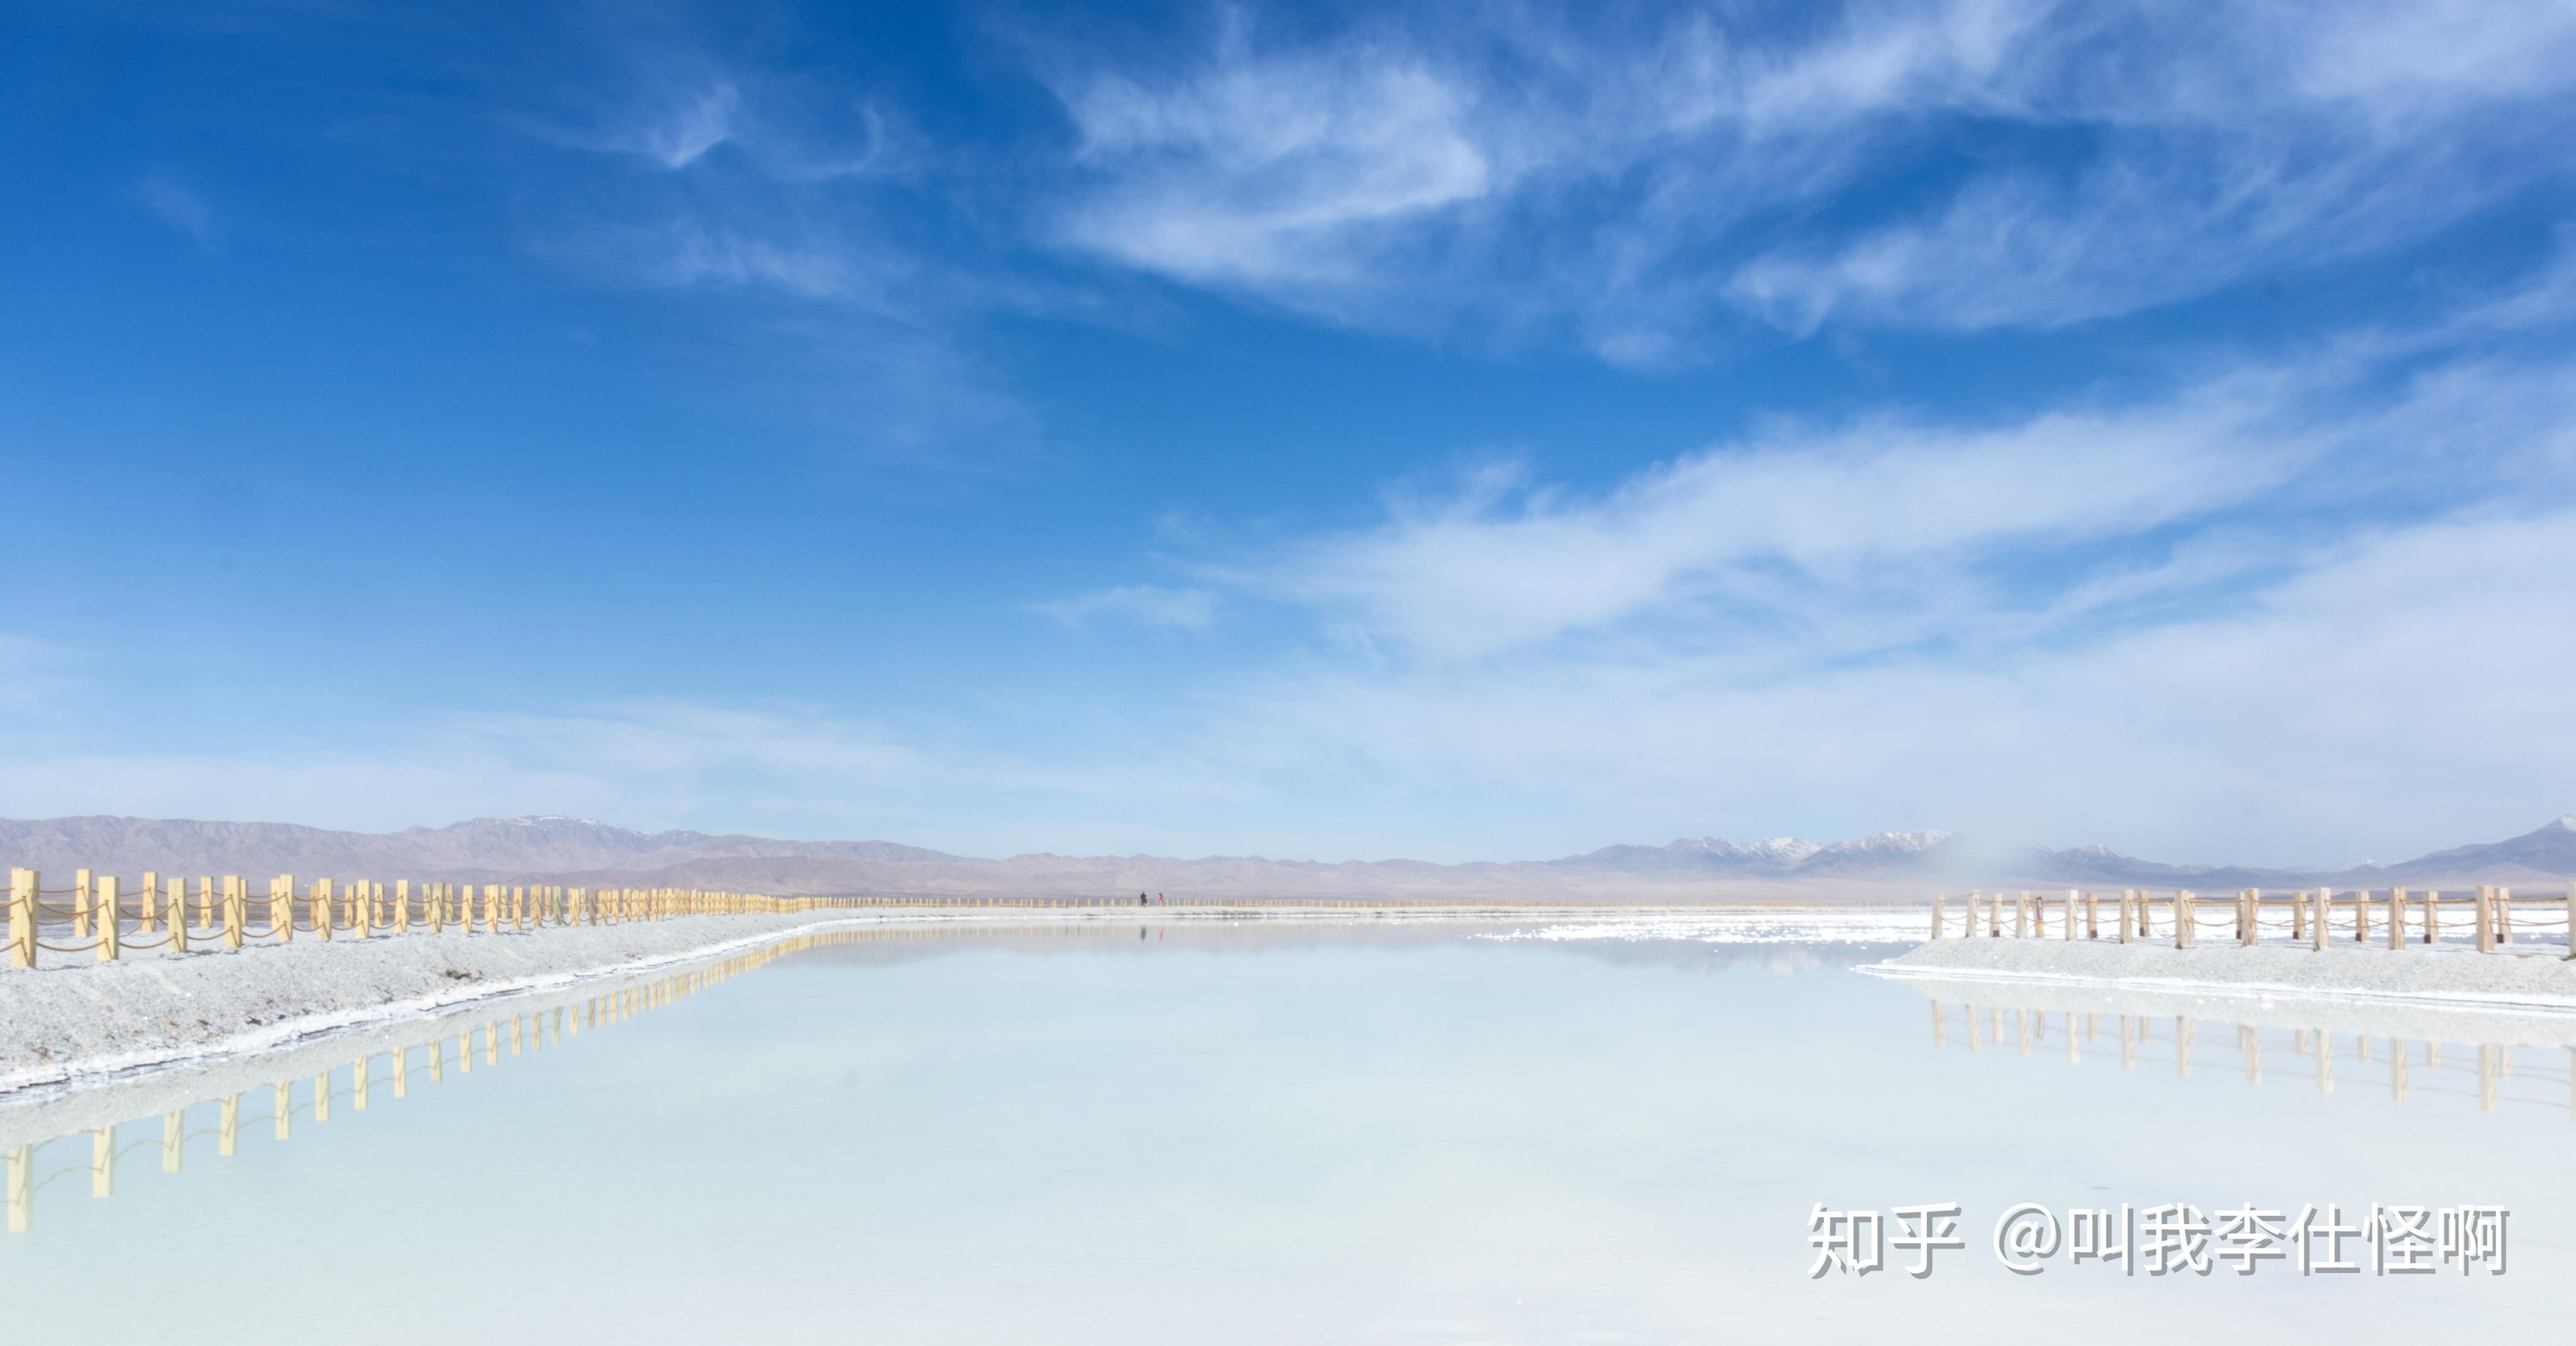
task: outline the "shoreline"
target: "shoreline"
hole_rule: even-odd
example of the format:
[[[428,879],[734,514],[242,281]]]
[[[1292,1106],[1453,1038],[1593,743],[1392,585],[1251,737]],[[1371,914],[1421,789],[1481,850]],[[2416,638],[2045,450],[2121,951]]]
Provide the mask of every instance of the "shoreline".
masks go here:
[[[1671,908],[1450,906],[1358,908],[1263,905],[1111,908],[911,907],[780,914],[701,915],[600,926],[549,927],[501,933],[428,932],[193,950],[183,955],[144,950],[123,959],[0,970],[0,1101],[30,1090],[67,1087],[196,1062],[273,1052],[312,1037],[449,1012],[478,1001],[541,992],[723,955],[799,934],[829,929],[1232,923],[1395,925],[1653,918]]]
[[[801,934],[859,922],[804,914],[679,917],[664,921],[493,934],[417,934],[364,941],[313,941],[191,953],[187,956],[0,972],[0,1100],[32,1090],[81,1085],[193,1062],[252,1055],[293,1046],[304,1039],[444,1013],[479,1001],[552,990],[719,956]]]
[[[1997,940],[1935,939],[1891,960],[1854,969],[1892,980],[2035,985],[2261,999],[2326,999],[2454,1008],[2576,1014],[2576,966],[2550,945],[2528,954],[2476,953],[2465,949],[2338,947],[2319,950],[2281,946],[2202,945],[2182,950],[2163,945],[2029,939]]]

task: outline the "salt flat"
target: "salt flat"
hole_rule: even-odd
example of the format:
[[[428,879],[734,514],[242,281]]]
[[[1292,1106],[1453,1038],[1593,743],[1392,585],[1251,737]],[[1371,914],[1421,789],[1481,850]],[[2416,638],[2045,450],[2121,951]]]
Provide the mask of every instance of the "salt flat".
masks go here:
[[[1871,969],[1891,976],[2059,982],[2109,982],[2171,990],[2225,990],[2251,994],[2336,995],[2576,1010],[2576,965],[2565,961],[2561,945],[2535,946],[2530,953],[2477,953],[2464,947],[2398,948],[2330,944],[2323,950],[2283,945],[2205,944],[2179,949],[2168,945],[2091,940],[1958,938],[1934,940]]]

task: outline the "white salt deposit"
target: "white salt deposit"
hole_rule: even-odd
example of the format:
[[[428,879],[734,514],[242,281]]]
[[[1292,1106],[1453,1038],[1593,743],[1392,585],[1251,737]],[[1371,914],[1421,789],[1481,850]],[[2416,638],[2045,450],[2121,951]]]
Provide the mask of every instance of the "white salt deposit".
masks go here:
[[[1865,970],[1896,977],[1937,976],[1957,980],[2114,983],[2173,991],[2209,991],[2302,996],[2347,996],[2499,1007],[2576,1010],[2576,969],[2556,946],[2535,953],[2479,953],[2463,948],[2407,948],[2331,945],[2322,951],[2290,945],[2241,946],[2215,942],[2181,950],[2162,944],[2085,940],[1955,938],[1930,941],[1903,955]]]
[[[1539,927],[1485,935],[1497,940],[1687,940],[1713,944],[1824,943],[1903,943],[1921,939],[1929,925],[1929,907],[1767,907],[1745,906],[1635,909],[1598,911]]]
[[[808,914],[685,917],[662,921],[470,935],[454,932],[255,946],[168,958],[0,970],[0,1093],[215,1055],[275,1047],[315,1033],[425,1013],[482,997],[559,986],[594,976],[625,973],[756,945],[794,932],[849,923]]]

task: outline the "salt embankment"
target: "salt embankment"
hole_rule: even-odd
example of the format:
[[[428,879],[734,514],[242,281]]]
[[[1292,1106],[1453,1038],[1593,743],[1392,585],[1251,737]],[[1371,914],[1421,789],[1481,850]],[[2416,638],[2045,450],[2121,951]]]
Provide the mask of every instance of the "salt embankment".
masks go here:
[[[362,1060],[424,1048],[446,1050],[450,1039],[495,1021],[506,1024],[516,1015],[540,1022],[549,1012],[568,1012],[576,1041],[582,1030],[579,1016],[587,1002],[645,988],[707,963],[692,957],[678,966],[640,966],[634,971],[578,979],[548,990],[485,997],[421,1013],[375,1018],[341,1030],[309,1035],[259,1051],[219,1051],[115,1075],[86,1075],[52,1086],[41,1085],[0,1092],[0,1151],[184,1109],[202,1102],[266,1090],[280,1081],[302,1082]],[[528,1051],[548,1051],[547,1036],[542,1030],[528,1038]],[[523,1051],[513,1037],[505,1048],[514,1059]],[[457,1062],[456,1070],[471,1074],[473,1062]]]
[[[678,917],[659,921],[497,933],[413,933],[367,939],[309,940],[166,957],[0,970],[0,1093],[221,1054],[270,1049],[309,1035],[425,1013],[495,995],[546,989],[597,976],[626,973],[745,948],[800,931],[850,924],[846,917],[799,913]]]
[[[2022,983],[2015,990],[1989,992],[2000,1003],[2011,1003],[2039,987],[2117,986],[2125,991],[2248,997],[2392,1001],[2547,1013],[2576,1011],[2576,968],[2554,944],[2532,953],[2477,953],[2465,948],[2425,948],[2246,946],[2212,943],[2179,950],[2167,945],[2083,940],[1958,938],[1934,940],[1866,971],[1909,980],[1938,979],[1957,984]]]

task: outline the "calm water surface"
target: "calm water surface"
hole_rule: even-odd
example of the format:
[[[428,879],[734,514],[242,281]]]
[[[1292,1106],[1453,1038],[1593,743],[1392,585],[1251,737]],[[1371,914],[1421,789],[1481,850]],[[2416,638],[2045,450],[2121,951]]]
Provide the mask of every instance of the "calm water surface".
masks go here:
[[[948,934],[800,953],[610,1026],[477,1066],[431,1085],[416,1053],[405,1099],[389,1099],[380,1056],[370,1109],[298,1116],[290,1141],[248,1124],[230,1158],[196,1138],[179,1174],[160,1171],[160,1121],[126,1124],[113,1198],[89,1195],[87,1136],[39,1151],[30,1228],[0,1237],[9,1340],[32,1342],[1498,1342],[2430,1340],[2470,1330],[2558,1338],[2568,1318],[2576,1144],[2564,1061],[2529,1053],[2496,1112],[2429,1070],[2402,1104],[2356,1059],[2321,1093],[2277,1033],[2259,1086],[2235,1068],[2233,1027],[2204,1025],[2188,1076],[2163,1032],[2127,1071],[2106,1039],[2067,1062],[2062,1018],[2024,1055],[2014,1030],[1970,1053],[1955,1006],[1941,1045],[1921,993],[1848,970],[1886,947],[1651,940],[1510,941],[1465,927],[1271,929],[1153,926]],[[2293,1269],[2129,1281],[2098,1267],[2008,1275],[1986,1244],[2003,1208],[2190,1201],[2211,1210],[2248,1201],[2295,1212],[2304,1202],[2508,1205],[2511,1264],[2504,1277],[2300,1278]],[[1933,1277],[1808,1278],[1807,1214],[1817,1201],[1839,1209],[1959,1201],[1969,1249],[1940,1255]],[[209,1103],[186,1113],[191,1133],[215,1125]]]

